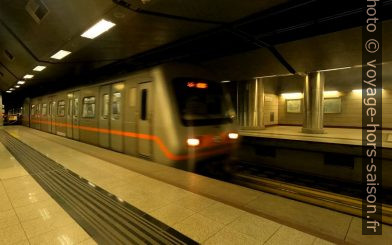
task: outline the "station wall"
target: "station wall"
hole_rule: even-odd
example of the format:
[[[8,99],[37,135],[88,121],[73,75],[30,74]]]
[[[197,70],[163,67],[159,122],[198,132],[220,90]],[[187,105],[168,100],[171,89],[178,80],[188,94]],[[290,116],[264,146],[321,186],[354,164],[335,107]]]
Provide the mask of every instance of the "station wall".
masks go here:
[[[362,127],[362,120],[361,93],[350,91],[340,92],[338,98],[341,98],[341,113],[324,113],[324,126],[337,127]],[[277,103],[277,110],[278,120],[274,123],[270,123],[266,121],[265,125],[296,125],[301,126],[303,122],[303,99],[301,99],[301,106],[302,110],[301,113],[291,113],[287,112],[287,100],[280,94],[276,95],[272,94],[273,95],[266,94],[265,97],[277,98],[277,102],[272,106],[267,102],[265,102],[265,120],[268,120],[268,115],[273,107],[274,108],[276,114],[276,105]],[[392,128],[392,90],[386,88],[383,92],[383,128],[390,129]]]

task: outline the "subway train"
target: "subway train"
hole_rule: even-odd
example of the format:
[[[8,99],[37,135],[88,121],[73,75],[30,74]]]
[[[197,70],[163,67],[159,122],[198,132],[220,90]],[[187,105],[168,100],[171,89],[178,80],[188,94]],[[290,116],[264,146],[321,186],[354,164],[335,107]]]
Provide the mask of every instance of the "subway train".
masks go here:
[[[188,170],[194,169],[197,163],[214,158],[227,156],[236,146],[238,135],[235,123],[235,112],[232,105],[229,93],[205,70],[197,66],[181,64],[164,64],[155,67],[132,73],[93,85],[83,86],[34,98],[26,98],[23,108],[23,124],[32,128],[91,144],[134,156],[150,159],[156,162]]]

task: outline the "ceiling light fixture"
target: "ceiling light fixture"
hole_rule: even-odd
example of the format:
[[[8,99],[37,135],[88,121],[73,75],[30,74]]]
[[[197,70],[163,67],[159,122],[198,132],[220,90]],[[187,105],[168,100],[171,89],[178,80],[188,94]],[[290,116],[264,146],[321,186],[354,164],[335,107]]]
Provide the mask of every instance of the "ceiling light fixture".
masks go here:
[[[323,94],[325,98],[331,98],[340,97],[340,95],[341,95],[339,91],[324,91]]]
[[[12,93],[12,91],[8,90],[7,89],[6,93]]]
[[[47,67],[45,66],[37,66],[32,70],[40,72],[41,71],[45,69]]]
[[[13,88],[8,89],[11,91],[12,91],[16,90]]]
[[[352,92],[358,94],[362,94],[362,89],[356,89],[352,90]],[[382,92],[383,92],[386,90],[382,88],[382,90],[381,88]],[[365,92],[366,94],[366,89],[364,90]]]
[[[292,93],[283,93],[281,94],[284,99],[299,99],[303,98],[303,94],[299,92],[296,92]]]
[[[70,51],[62,50],[59,51],[50,57],[51,58],[55,59],[60,60],[67,56],[71,53]]]
[[[19,85],[21,85],[26,84],[24,83],[26,82],[21,80],[16,83]]]
[[[18,88],[20,87],[20,85],[16,85],[13,87]]]
[[[92,39],[93,39],[105,32],[107,31],[116,25],[112,22],[103,19],[91,27],[80,36],[87,38]]]
[[[319,72],[325,72],[332,71],[343,70],[353,68],[348,66],[347,67],[333,68],[329,69],[319,70]]]
[[[30,79],[34,77],[34,75],[28,74],[27,74],[22,78],[29,79]]]

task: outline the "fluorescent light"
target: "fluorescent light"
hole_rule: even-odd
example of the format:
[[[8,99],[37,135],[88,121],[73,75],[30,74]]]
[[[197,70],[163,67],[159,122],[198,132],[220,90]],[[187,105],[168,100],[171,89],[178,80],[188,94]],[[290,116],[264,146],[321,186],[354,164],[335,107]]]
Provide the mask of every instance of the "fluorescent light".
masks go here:
[[[333,68],[329,69],[319,70],[319,72],[325,72],[332,71],[343,70],[353,68],[351,67],[342,67],[338,68]]]
[[[11,91],[12,91],[16,90],[13,88],[8,89]]]
[[[352,92],[358,94],[362,94],[362,89],[356,89],[352,90]]]
[[[16,85],[13,87],[18,88],[20,87],[20,85]]]
[[[25,84],[25,81],[21,81],[23,80],[17,82],[18,85],[22,85]]]
[[[62,50],[59,51],[53,55],[52,54],[51,58],[59,60],[63,59],[65,57],[71,53],[70,51]]]
[[[338,97],[341,95],[339,91],[324,91],[324,93],[323,93],[325,98],[329,98]]]
[[[34,77],[34,75],[28,74],[27,74],[22,78],[29,79],[30,79]]]
[[[116,25],[112,22],[103,19],[91,27],[80,36],[87,38],[92,39],[93,39],[115,26]]]
[[[8,90],[7,89],[6,93],[12,93],[12,91]]]
[[[228,136],[230,139],[238,139],[238,135],[239,137],[238,133],[229,133]]]
[[[292,93],[283,93],[281,94],[284,99],[299,99],[303,98],[303,94],[299,92],[296,92]]]
[[[200,140],[199,139],[191,138],[189,139],[187,139],[187,144],[190,146],[198,146],[200,144]]]
[[[352,92],[358,94],[362,94],[362,89],[356,89],[352,90]],[[386,89],[382,89],[382,92],[386,91],[384,90]]]
[[[45,69],[47,67],[45,66],[37,66],[32,70],[36,71],[40,71],[39,72]]]
[[[227,80],[225,81],[221,81],[221,83],[228,83],[232,81]]]

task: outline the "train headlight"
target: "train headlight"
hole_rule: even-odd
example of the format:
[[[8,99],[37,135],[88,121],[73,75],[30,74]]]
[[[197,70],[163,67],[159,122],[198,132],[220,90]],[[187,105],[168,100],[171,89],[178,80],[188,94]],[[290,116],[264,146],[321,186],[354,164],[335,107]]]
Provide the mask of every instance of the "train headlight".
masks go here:
[[[228,136],[230,139],[238,139],[239,136],[238,133],[229,133]]]
[[[187,142],[188,146],[198,146],[200,144],[200,140],[195,138],[191,138],[187,139]]]

